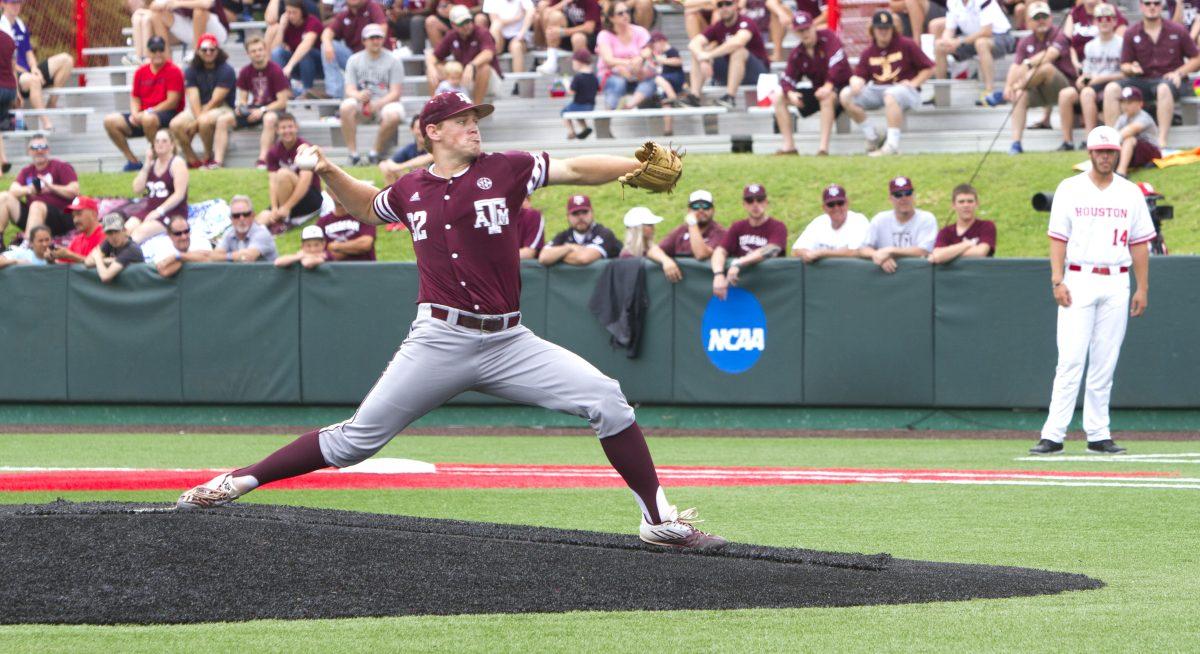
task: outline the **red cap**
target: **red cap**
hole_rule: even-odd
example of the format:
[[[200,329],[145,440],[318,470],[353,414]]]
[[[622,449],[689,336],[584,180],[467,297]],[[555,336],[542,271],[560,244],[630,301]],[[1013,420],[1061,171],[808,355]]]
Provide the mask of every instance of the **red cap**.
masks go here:
[[[913,185],[910,178],[903,176],[898,176],[889,181],[889,193],[894,193],[900,191],[913,190]]]
[[[197,44],[197,48],[203,48],[207,44],[215,48],[219,47],[219,43],[217,37],[210,33],[205,33],[200,38]]]
[[[743,196],[743,200],[749,200],[753,198],[760,198],[764,199],[768,196],[764,186],[757,184],[750,184],[744,187]]]
[[[573,195],[568,198],[566,210],[567,210],[568,214],[585,209],[592,210],[592,205],[589,197],[585,195]]]
[[[421,134],[425,133],[426,126],[435,125],[443,121],[468,111],[475,110],[479,119],[492,114],[494,110],[493,104],[472,104],[470,98],[462,92],[445,92],[435,96],[426,103],[420,114],[420,124]]]
[[[98,211],[98,203],[92,198],[84,196],[77,196],[66,209],[72,212],[88,209],[95,211]]]
[[[807,11],[799,10],[793,14],[792,28],[796,31],[800,31],[810,27],[813,23],[813,18]]]
[[[837,184],[830,184],[822,191],[822,203],[826,204],[831,201],[836,200],[846,201],[846,193],[844,188]]]

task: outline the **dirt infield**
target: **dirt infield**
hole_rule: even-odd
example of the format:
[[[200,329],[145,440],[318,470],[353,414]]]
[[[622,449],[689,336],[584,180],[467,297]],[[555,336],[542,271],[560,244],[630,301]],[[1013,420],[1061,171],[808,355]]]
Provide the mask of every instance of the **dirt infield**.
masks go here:
[[[209,512],[178,512],[148,505],[62,502],[0,507],[0,590],[0,623],[168,623],[373,616],[624,610],[722,609],[891,604],[1025,596],[1100,588],[1104,583],[1081,575],[1017,568],[897,560],[886,554],[864,555],[732,544],[721,552],[704,554],[655,551],[631,536],[263,505],[242,505]]]

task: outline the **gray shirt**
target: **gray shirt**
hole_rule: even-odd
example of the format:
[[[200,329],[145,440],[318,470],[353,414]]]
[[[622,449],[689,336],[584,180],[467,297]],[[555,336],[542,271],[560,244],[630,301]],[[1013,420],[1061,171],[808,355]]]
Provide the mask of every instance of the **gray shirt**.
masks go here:
[[[1094,38],[1086,43],[1084,47],[1084,59],[1082,63],[1082,72],[1085,77],[1094,78],[1101,75],[1119,73],[1123,43],[1122,38],[1115,36],[1105,43],[1098,37]]]
[[[228,253],[253,247],[258,250],[263,261],[273,262],[277,256],[277,252],[274,240],[267,227],[260,224],[254,223],[251,227],[244,238],[238,236],[234,227],[230,226],[222,236],[219,247]]]
[[[878,249],[889,247],[919,247],[930,253],[933,250],[938,230],[936,218],[930,212],[918,209],[912,217],[902,225],[896,219],[894,211],[890,210],[878,213],[871,220],[869,234],[864,246]]]
[[[372,59],[366,49],[351,56],[346,65],[345,74],[346,84],[360,91],[365,89],[369,91],[372,101],[387,95],[391,84],[402,84],[404,77],[402,62],[386,50],[382,50],[377,58]]]
[[[1148,112],[1142,109],[1132,120],[1124,113],[1120,114],[1114,127],[1119,132],[1127,126],[1131,124],[1143,126],[1141,130],[1136,136],[1138,140],[1147,142],[1158,147],[1158,129],[1155,121]]]

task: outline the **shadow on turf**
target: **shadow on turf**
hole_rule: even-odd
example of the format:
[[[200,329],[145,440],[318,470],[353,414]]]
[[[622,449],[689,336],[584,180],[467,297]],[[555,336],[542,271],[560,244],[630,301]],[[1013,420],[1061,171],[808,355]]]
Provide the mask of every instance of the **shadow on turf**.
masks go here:
[[[634,536],[252,504],[205,512],[176,512],[145,504],[57,502],[49,504],[0,506],[0,617],[0,623],[165,623],[406,615],[629,610],[771,608],[909,603],[1036,595],[1103,587],[1102,582],[1080,575],[1019,568],[897,560],[886,554],[861,555],[733,544],[718,553],[663,552],[641,544]]]

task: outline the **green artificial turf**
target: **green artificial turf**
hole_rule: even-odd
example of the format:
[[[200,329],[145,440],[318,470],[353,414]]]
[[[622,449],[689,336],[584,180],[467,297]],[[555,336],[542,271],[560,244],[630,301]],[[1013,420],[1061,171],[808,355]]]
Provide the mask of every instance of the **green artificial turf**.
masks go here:
[[[720,488],[668,488],[673,503],[699,507],[711,530],[737,540],[771,545],[867,552],[887,551],[898,557],[1035,567],[1083,573],[1106,581],[1106,589],[1042,597],[935,604],[825,609],[458,616],[138,627],[0,626],[0,651],[210,652],[215,651],[680,651],[1194,651],[1200,643],[1200,619],[1195,609],[1195,585],[1200,576],[1200,557],[1195,546],[1197,491],[1114,488],[862,484]],[[1028,444],[1015,441],[651,438],[651,446],[659,465],[745,465],[992,469],[1020,467],[1034,469],[1154,470],[1196,477],[1196,465],[1016,462]],[[634,503],[625,489],[503,490],[273,491],[266,487],[245,498],[250,501],[630,533],[637,521]],[[291,436],[0,435],[0,461],[11,466],[223,467],[243,464],[290,440]],[[382,454],[434,461],[604,464],[600,448],[588,437],[405,437],[394,441]],[[170,502],[175,492],[0,493],[0,502],[44,502],[55,497]],[[1194,452],[1200,443],[1131,441],[1134,452]],[[231,534],[229,552],[214,555],[213,566],[236,553],[236,534]]]
[[[874,159],[863,156],[778,158],[749,155],[695,155],[685,158],[685,174],[675,195],[653,195],[612,184],[600,188],[552,187],[537,192],[531,201],[547,218],[547,238],[566,228],[565,203],[569,195],[583,191],[591,195],[598,220],[621,234],[622,215],[630,207],[641,203],[667,218],[659,227],[660,235],[682,223],[688,192],[705,187],[715,195],[718,220],[726,225],[744,216],[741,210],[741,188],[748,183],[764,183],[771,199],[771,214],[788,224],[790,241],[795,239],[806,224],[821,213],[820,192],[826,184],[837,182],[847,189],[852,209],[870,216],[889,207],[886,181],[897,174],[913,178],[918,207],[933,211],[943,225],[953,220],[949,195],[954,186],[969,179],[983,157],[977,154],[926,154]],[[1087,158],[1084,153],[1032,153],[1017,157],[994,153],[988,157],[974,182],[980,192],[982,217],[995,221],[998,228],[997,257],[1046,257],[1048,248],[1045,232],[1048,215],[1032,211],[1029,198],[1037,191],[1053,192],[1058,182],[1074,173],[1070,166]],[[1176,218],[1165,225],[1164,231],[1172,254],[1200,253],[1200,197],[1194,193],[1196,167],[1185,166],[1138,171],[1135,180],[1151,182],[1175,207]],[[254,199],[256,210],[267,206],[267,174],[259,170],[193,171],[189,198],[192,202],[244,193]],[[80,178],[83,193],[100,196],[131,195],[132,173],[84,173]],[[376,250],[381,261],[413,260],[411,241],[406,231],[380,232]],[[299,229],[278,238],[281,253],[299,248]],[[380,184],[383,176],[373,167],[350,169],[356,177]]]

